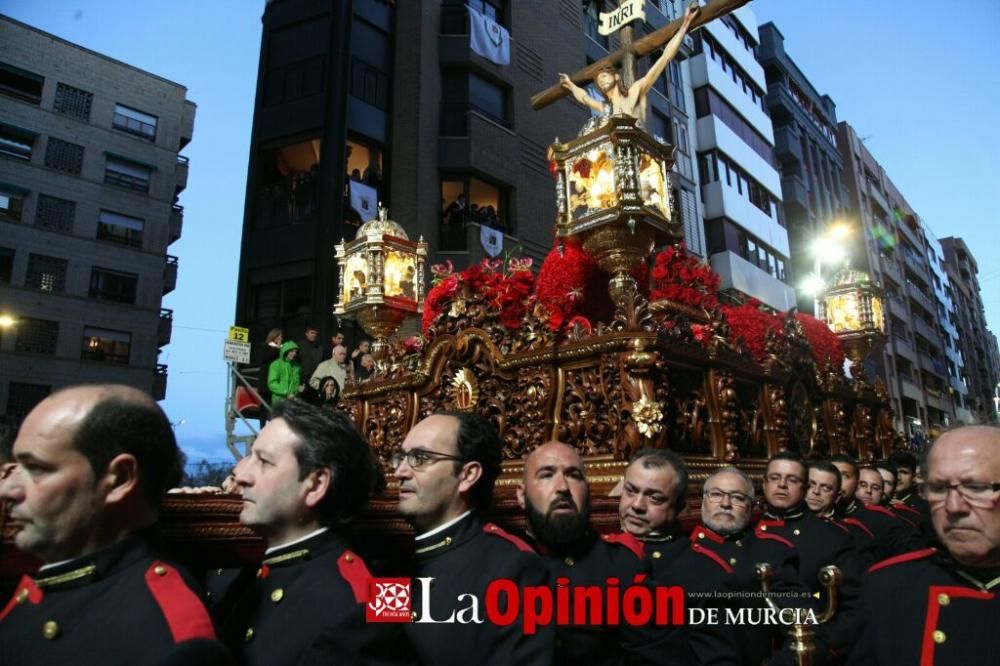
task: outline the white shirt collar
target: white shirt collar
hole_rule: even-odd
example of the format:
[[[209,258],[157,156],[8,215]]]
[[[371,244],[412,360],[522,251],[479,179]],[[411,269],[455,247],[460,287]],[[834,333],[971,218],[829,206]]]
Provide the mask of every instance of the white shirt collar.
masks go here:
[[[459,516],[434,529],[417,536],[416,539],[418,541],[429,538],[439,533],[456,524],[472,513],[470,509]]]

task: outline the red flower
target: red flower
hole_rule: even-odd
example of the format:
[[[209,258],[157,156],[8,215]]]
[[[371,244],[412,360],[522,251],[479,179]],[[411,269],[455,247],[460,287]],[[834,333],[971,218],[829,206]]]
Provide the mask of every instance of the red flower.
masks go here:
[[[558,330],[576,315],[581,315],[592,321],[608,321],[613,310],[607,291],[607,277],[598,267],[595,261],[578,245],[567,243],[563,249],[554,248],[548,255],[542,265],[537,281],[536,293],[538,300],[549,314],[549,327],[553,330]]]
[[[708,265],[687,254],[685,247],[683,243],[667,248],[656,256],[652,272],[653,283],[650,296],[654,300],[669,300],[692,306],[713,309],[718,305],[717,297],[720,281],[719,276],[714,273]]]
[[[742,338],[745,346],[754,360],[761,363],[766,357],[766,337],[769,331],[782,332],[781,318],[759,309],[760,302],[755,299],[751,299],[746,303],[739,306],[723,306],[723,310],[728,322],[734,338]]]
[[[841,341],[824,322],[810,315],[802,313],[796,313],[796,318],[801,325],[810,346],[815,363],[821,369],[831,369],[837,371],[842,369],[844,361],[844,353]]]
[[[443,279],[430,289],[425,299],[422,321],[422,330],[426,333],[435,319],[444,309],[447,303],[456,295],[460,288],[459,275],[452,274]]]

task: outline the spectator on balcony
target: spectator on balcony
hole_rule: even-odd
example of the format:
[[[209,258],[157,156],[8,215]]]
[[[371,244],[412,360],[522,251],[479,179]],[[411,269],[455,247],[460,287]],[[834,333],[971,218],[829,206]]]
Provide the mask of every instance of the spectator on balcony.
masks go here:
[[[301,382],[301,368],[298,358],[298,345],[291,340],[281,345],[279,357],[271,363],[268,374],[268,387],[272,393],[271,405],[276,406],[285,400],[301,393],[304,387]]]
[[[263,403],[270,405],[272,401],[271,391],[268,387],[268,375],[271,363],[279,357],[280,348],[283,342],[283,334],[280,328],[273,328],[267,334],[260,358],[258,375],[256,385],[257,391]],[[265,408],[261,408],[259,420],[261,429],[267,422],[270,416]]]
[[[340,345],[334,348],[333,357],[319,364],[313,374],[310,376],[309,383],[311,387],[318,390],[320,387],[320,380],[324,377],[331,376],[335,378],[341,390],[344,388],[348,373],[347,352],[346,347]]]
[[[312,324],[307,324],[304,331],[304,339],[298,342],[299,352],[299,358],[302,368],[302,377],[306,378],[311,376],[325,356],[323,346],[319,341],[319,337],[318,329]]]

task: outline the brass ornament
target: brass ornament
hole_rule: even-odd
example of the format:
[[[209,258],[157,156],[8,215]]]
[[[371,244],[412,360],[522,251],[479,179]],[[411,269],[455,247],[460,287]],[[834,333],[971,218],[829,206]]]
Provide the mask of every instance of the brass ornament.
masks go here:
[[[460,411],[472,411],[475,407],[478,401],[479,395],[479,383],[474,373],[467,368],[461,368],[451,377],[449,394],[454,408]]]
[[[643,396],[639,401],[633,404],[632,411],[632,417],[636,423],[639,433],[645,437],[650,438],[659,433],[663,430],[662,420],[663,416],[663,407],[662,403],[649,400]]]

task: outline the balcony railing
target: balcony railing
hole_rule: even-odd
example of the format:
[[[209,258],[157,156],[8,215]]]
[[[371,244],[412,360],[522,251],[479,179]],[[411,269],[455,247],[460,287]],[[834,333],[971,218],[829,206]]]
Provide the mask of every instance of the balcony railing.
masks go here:
[[[168,345],[170,342],[172,335],[173,309],[164,308],[160,310],[158,330],[158,346],[162,347]]]
[[[175,204],[172,207],[169,223],[170,244],[176,241],[182,236],[184,210],[183,206]]]
[[[178,257],[171,255],[165,255],[163,294],[171,293],[176,287],[177,276],[178,270]]]
[[[155,374],[153,380],[152,394],[155,400],[163,400],[166,396],[168,372],[167,371],[167,365],[163,364],[157,364]]]

